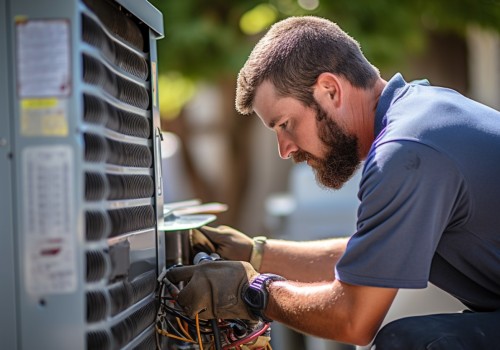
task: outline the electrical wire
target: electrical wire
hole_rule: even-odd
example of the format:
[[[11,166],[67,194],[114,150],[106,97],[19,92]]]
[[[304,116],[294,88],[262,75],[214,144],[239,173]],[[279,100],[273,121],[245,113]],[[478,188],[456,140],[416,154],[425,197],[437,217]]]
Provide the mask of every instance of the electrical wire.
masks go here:
[[[191,336],[188,332],[184,327],[182,324],[181,320],[177,317],[176,316],[177,323],[182,333],[188,338],[192,340],[193,340]]]
[[[157,293],[159,304],[156,320],[157,346],[160,350],[160,343],[159,336],[164,336],[188,344],[196,344],[199,350],[241,350],[242,345],[246,345],[250,348],[265,350],[273,350],[267,340],[267,344],[257,345],[258,338],[269,329],[269,324],[261,322],[257,323],[253,322],[249,322],[241,319],[232,319],[222,320],[212,319],[210,320],[200,319],[199,314],[205,310],[196,313],[194,319],[190,318],[185,314],[184,310],[180,308],[172,294],[176,294],[179,291],[176,286],[169,282],[165,283],[166,278],[162,278],[159,282]],[[267,334],[262,340],[266,343]]]
[[[199,323],[199,314],[198,312],[195,316],[196,328],[198,339],[199,346],[200,350],[203,350],[203,346],[200,332]]]
[[[220,333],[216,319],[211,319],[211,322],[213,333],[215,348],[217,350],[222,350],[222,346],[220,337]]]
[[[222,350],[230,350],[230,349],[247,343],[257,338],[261,335],[270,327],[270,323],[265,323],[263,327],[246,337],[238,340],[234,342],[223,347]]]
[[[164,336],[178,340],[189,343],[196,343],[195,341],[185,338],[177,336],[166,331],[157,327],[156,326],[156,331],[160,334]]]

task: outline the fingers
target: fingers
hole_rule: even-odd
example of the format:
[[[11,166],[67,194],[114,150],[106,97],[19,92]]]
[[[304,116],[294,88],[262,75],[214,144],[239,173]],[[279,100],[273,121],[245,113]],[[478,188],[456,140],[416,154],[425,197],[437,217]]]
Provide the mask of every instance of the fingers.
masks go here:
[[[201,231],[197,229],[194,229],[190,231],[190,243],[192,248],[195,253],[201,252],[212,253],[216,252],[216,248],[214,244],[209,238],[207,235],[206,235]]]
[[[178,304],[190,318],[194,318],[196,314],[199,314],[201,318],[205,319],[214,318],[211,296],[211,290],[201,290],[199,286],[195,286],[188,284],[185,288],[181,290],[176,300]]]
[[[211,297],[211,291],[206,279],[202,277],[204,275],[195,273],[200,270],[200,265],[191,265],[171,268],[166,275],[167,279],[172,283],[176,284],[180,282],[186,282],[186,284],[176,296],[176,302],[184,311],[189,318],[194,318],[196,314],[200,314],[200,317],[207,319],[210,318],[214,318]]]
[[[196,267],[194,266],[183,266],[181,267],[175,267],[171,269],[168,271],[166,276],[169,281],[176,284],[182,281],[188,282],[192,277],[195,271]]]
[[[252,253],[253,245],[253,240],[242,232],[228,226],[223,225],[216,228],[213,228],[209,226],[204,226],[198,230],[203,234],[213,243],[216,248],[215,252],[223,258],[228,260],[249,261]]]
[[[203,235],[204,234],[212,243],[216,242],[221,239],[218,237],[222,232],[221,233],[221,228],[227,228],[224,226],[219,226],[218,228],[214,228],[209,226],[204,226],[199,229]]]

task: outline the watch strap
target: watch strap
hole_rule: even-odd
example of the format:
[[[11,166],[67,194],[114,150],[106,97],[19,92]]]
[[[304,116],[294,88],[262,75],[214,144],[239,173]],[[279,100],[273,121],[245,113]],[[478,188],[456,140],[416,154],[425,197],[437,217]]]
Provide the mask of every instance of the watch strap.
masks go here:
[[[282,281],[287,280],[283,277],[275,274],[265,273],[257,276],[250,284],[244,294],[244,300],[252,313],[258,318],[266,322],[272,322],[272,320],[268,318],[264,315],[264,311],[266,308],[268,303],[268,299],[269,292],[268,287],[271,282],[276,281]],[[258,293],[262,296],[260,297],[261,303],[260,305],[251,304],[249,299],[246,297],[248,289],[251,289],[251,293]]]

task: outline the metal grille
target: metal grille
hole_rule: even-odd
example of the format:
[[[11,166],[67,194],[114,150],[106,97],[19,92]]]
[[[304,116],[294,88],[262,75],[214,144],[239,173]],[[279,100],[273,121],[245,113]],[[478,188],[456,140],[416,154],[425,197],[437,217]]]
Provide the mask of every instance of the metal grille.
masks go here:
[[[154,335],[153,324],[157,307],[154,298],[154,290],[156,283],[156,270],[142,271],[136,277],[129,274],[130,267],[129,246],[112,243],[111,238],[117,240],[155,229],[155,197],[149,57],[148,52],[147,28],[143,27],[114,2],[103,0],[83,0],[81,15],[81,37],[85,44],[81,54],[82,70],[82,79],[84,83],[82,121],[86,125],[83,135],[83,156],[86,163],[84,196],[87,203],[85,215],[85,237],[87,241],[86,261],[87,349],[121,349],[136,339],[137,344],[149,344]]]
[[[153,299],[146,304],[112,327],[113,338],[118,348],[122,347],[129,342],[142,331],[154,322],[157,310],[157,301]]]

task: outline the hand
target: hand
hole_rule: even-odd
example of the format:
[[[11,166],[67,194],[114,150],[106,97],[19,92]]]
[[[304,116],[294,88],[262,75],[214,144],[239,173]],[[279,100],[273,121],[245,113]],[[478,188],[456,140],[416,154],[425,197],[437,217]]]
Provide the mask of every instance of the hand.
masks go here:
[[[182,281],[187,282],[185,286],[179,293],[177,297],[177,302],[183,309],[189,318],[195,318],[195,315],[199,313],[201,318],[206,319],[235,319],[258,320],[248,309],[242,298],[242,292],[248,285],[258,274],[249,263],[238,261],[207,261],[198,265],[177,267],[170,269],[167,273],[167,279],[171,282],[176,284]]]
[[[238,261],[250,261],[254,245],[254,241],[250,237],[239,231],[228,226],[218,226],[216,229],[208,226],[204,226],[199,229],[193,229],[190,236],[191,246],[194,251],[193,255],[201,251],[209,253],[218,253],[223,259]]]

